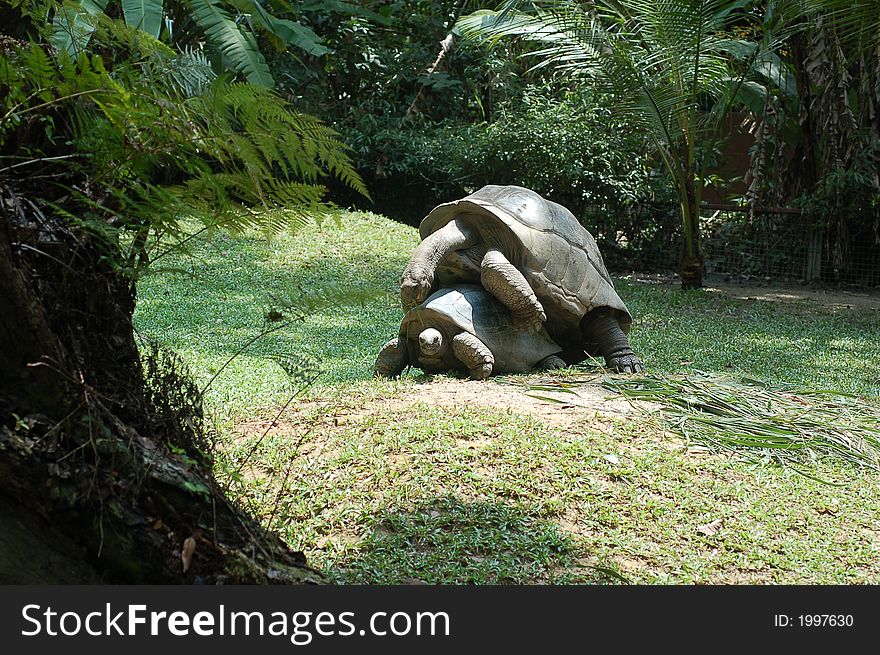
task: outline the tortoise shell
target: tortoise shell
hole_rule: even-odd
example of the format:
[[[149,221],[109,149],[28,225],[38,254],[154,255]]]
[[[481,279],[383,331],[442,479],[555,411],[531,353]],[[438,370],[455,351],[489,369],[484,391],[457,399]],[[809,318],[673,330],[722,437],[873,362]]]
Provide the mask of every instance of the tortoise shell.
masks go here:
[[[438,372],[451,369],[466,372],[466,368],[450,353],[453,336],[462,332],[467,332],[476,336],[487,346],[494,356],[493,374],[527,372],[533,369],[538,362],[563,350],[550,337],[545,328],[536,334],[532,334],[516,326],[509,310],[481,286],[460,284],[455,287],[441,289],[430,296],[421,304],[407,312],[401,324],[400,337],[406,341],[409,361],[427,372]],[[444,356],[437,358],[424,358],[419,355],[418,335],[427,328],[434,328],[440,331],[447,346]]]

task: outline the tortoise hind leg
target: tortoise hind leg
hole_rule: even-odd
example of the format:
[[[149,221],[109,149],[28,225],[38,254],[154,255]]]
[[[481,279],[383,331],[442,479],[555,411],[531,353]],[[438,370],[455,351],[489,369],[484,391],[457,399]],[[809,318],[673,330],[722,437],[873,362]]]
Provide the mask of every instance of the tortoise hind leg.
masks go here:
[[[535,368],[539,370],[552,370],[566,368],[568,365],[562,358],[557,355],[551,355],[536,363]]]
[[[604,358],[608,367],[616,372],[625,373],[641,373],[645,370],[642,361],[633,351],[626,335],[621,328],[617,319],[605,308],[600,308],[592,311],[585,317],[582,329],[587,342],[596,345],[596,349]]]
[[[484,288],[509,309],[513,315],[515,324],[531,333],[538,333],[546,319],[544,309],[528,282],[519,270],[497,249],[489,249],[481,263],[481,282]]]
[[[477,380],[484,380],[491,374],[494,363],[494,356],[487,346],[478,338],[472,334],[463,332],[458,334],[453,338],[452,347],[454,355],[466,366],[472,379]]]

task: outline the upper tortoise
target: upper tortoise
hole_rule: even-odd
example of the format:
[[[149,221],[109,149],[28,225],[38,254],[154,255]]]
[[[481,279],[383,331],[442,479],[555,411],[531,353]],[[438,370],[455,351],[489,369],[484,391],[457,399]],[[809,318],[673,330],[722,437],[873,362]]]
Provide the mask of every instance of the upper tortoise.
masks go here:
[[[400,289],[403,306],[406,311],[423,302],[433,290],[462,283],[479,283],[509,309],[518,324],[537,332],[545,322],[548,334],[564,349],[562,357],[569,365],[581,361],[588,355],[602,355],[610,369],[620,372],[640,372],[644,370],[642,362],[632,350],[626,335],[633,319],[615,290],[594,238],[566,208],[522,187],[487,185],[465,198],[435,207],[422,221],[419,228],[422,241],[414,252],[402,276]]]

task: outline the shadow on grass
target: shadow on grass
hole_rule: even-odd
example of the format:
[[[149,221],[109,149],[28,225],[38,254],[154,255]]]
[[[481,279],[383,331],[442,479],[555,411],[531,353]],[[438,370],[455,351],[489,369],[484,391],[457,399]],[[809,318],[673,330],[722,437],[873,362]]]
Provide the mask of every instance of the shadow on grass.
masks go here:
[[[428,501],[407,512],[389,511],[380,515],[371,535],[347,558],[326,572],[334,582],[349,584],[537,584],[552,583],[558,579],[600,584],[621,582],[622,578],[612,569],[578,566],[575,544],[553,522],[531,516],[518,507],[499,503],[464,501],[451,496]],[[570,568],[577,569],[577,575],[572,578]]]

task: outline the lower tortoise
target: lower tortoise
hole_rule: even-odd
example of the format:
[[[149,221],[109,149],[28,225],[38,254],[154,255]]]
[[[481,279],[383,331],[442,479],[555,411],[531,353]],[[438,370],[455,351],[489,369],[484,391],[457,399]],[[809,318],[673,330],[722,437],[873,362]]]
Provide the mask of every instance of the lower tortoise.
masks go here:
[[[561,349],[543,328],[533,332],[516,323],[510,311],[479,285],[462,285],[441,289],[407,312],[402,321],[398,337],[387,342],[379,352],[374,369],[376,376],[395,377],[409,365],[417,366],[427,373],[454,371],[466,373],[473,379],[482,380],[493,374],[522,373],[537,369],[550,369],[564,367],[566,363],[559,356]]]

